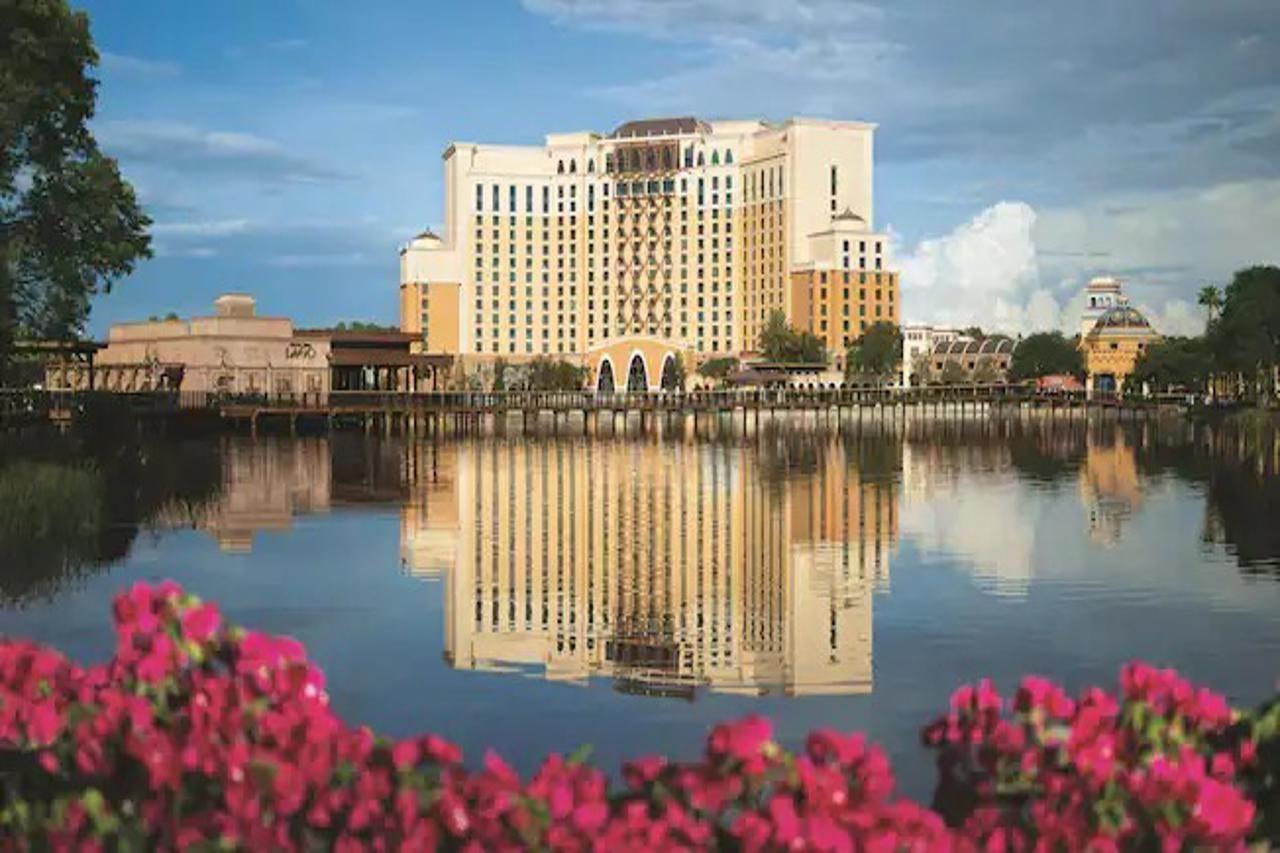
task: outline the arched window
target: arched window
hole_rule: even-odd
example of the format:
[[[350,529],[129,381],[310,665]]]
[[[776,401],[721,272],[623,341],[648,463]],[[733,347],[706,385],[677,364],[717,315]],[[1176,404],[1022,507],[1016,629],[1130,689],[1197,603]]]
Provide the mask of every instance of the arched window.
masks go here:
[[[713,149],[711,157],[711,165],[716,166],[720,164],[719,151]]]
[[[613,171],[613,157],[611,153],[605,153],[605,170],[607,174]]]
[[[694,162],[693,158],[694,154],[692,146],[684,149],[684,167],[692,167]]]
[[[701,167],[705,165],[705,156],[703,151],[699,151],[697,155],[697,165]]]
[[[731,149],[726,149],[725,154],[725,164],[728,165],[733,164],[733,155]]]
[[[670,149],[665,149],[664,147],[662,154],[662,165],[664,169],[670,169],[672,166]]]
[[[594,173],[595,169],[594,164],[594,158],[587,160],[587,173]]]
[[[571,159],[569,166],[569,174],[576,174],[576,160]]]
[[[557,174],[564,174],[565,171],[564,162],[563,160],[559,160],[557,167]]]
[[[655,168],[656,162],[655,154],[653,149],[648,149],[646,153],[646,166],[649,170],[653,170]]]

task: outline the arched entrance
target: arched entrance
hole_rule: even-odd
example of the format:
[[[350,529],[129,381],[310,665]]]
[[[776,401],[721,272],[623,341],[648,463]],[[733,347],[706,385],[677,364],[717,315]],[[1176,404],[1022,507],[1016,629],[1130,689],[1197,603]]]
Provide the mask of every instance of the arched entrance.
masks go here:
[[[602,363],[597,377],[596,390],[602,393],[613,393],[615,389],[615,385],[611,361],[606,359]]]
[[[682,367],[676,355],[668,354],[664,359],[660,379],[660,386],[663,391],[676,391],[683,390],[683,383],[684,379]]]
[[[627,392],[645,392],[649,390],[648,376],[644,360],[641,354],[637,353],[632,356],[628,370],[627,387]]]

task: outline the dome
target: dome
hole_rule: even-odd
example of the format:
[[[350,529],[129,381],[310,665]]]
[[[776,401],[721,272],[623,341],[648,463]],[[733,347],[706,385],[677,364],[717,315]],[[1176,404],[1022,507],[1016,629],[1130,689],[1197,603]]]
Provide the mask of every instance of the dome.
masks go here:
[[[1110,308],[1101,314],[1094,325],[1094,329],[1150,329],[1150,324],[1143,314],[1136,309],[1125,305]]]

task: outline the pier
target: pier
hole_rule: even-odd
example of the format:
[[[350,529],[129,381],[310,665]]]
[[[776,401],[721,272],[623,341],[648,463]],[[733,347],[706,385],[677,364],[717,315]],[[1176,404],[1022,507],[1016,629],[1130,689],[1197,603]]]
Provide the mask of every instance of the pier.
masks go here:
[[[215,419],[231,428],[288,430],[353,428],[381,432],[468,434],[516,421],[526,429],[549,420],[552,430],[616,428],[617,420],[638,417],[641,424],[680,417],[692,419],[695,431],[703,420],[739,422],[746,427],[800,413],[834,422],[923,418],[941,419],[1028,416],[1071,419],[1100,415],[1120,420],[1136,420],[1188,409],[1190,401],[1184,396],[1129,400],[1088,398],[1074,394],[1043,394],[1026,385],[970,385],[904,389],[891,387],[792,387],[649,392],[547,391],[332,391],[325,394],[225,395],[198,392],[139,392],[0,390],[0,425],[7,427],[43,422],[68,423],[95,406],[110,407],[148,421],[166,423],[182,419]]]

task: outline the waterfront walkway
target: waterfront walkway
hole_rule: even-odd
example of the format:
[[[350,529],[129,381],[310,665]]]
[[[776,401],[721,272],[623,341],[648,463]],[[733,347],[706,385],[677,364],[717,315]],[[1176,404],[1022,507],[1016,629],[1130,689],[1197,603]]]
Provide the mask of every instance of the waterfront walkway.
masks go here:
[[[1141,418],[1190,404],[1185,396],[1142,400],[1088,399],[1078,394],[1039,394],[1026,385],[964,385],[906,389],[865,387],[733,389],[678,392],[508,391],[389,392],[385,391],[338,391],[322,394],[232,395],[197,392],[136,392],[0,390],[0,423],[9,425],[42,421],[68,422],[95,405],[108,406],[147,419],[173,419],[202,414],[256,430],[261,423],[286,423],[292,431],[300,421],[335,427],[355,424],[381,431],[448,428],[468,431],[492,420],[515,415],[528,422],[549,415],[554,425],[569,420],[600,423],[602,416],[622,417],[636,413],[642,420],[658,416],[741,416],[744,420],[794,412],[807,412],[839,418],[848,414],[886,418],[914,416],[955,417],[1036,412],[1052,417],[1075,417],[1095,410],[1120,418]]]

